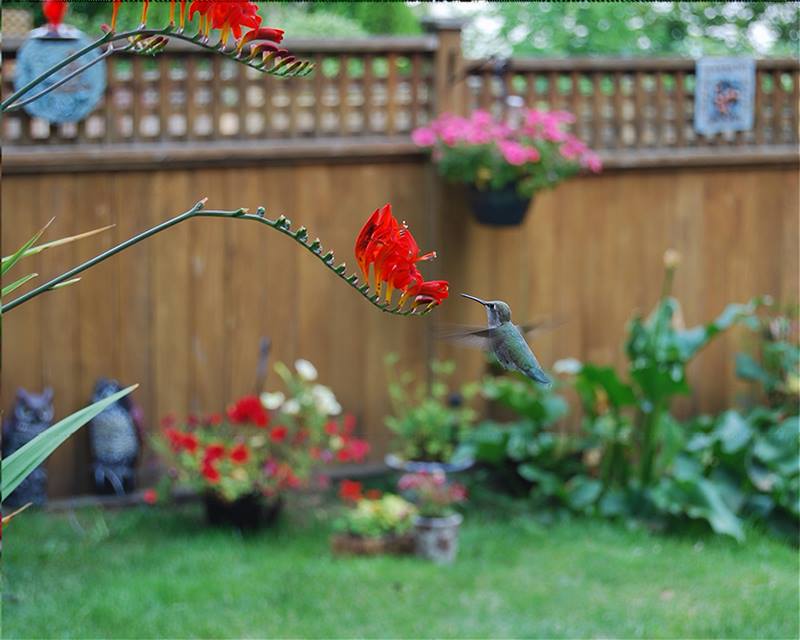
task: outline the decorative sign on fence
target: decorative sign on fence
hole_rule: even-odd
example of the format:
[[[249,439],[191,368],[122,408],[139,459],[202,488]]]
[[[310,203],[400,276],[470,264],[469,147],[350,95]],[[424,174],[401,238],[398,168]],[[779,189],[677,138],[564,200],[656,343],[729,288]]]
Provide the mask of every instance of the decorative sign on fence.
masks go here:
[[[57,123],[78,121],[86,117],[97,105],[104,93],[106,82],[106,70],[105,61],[101,60],[59,87],[24,106],[25,111],[33,116]],[[20,88],[58,62],[88,45],[90,41],[80,30],[62,24],[55,28],[49,25],[32,30],[18,52],[14,81],[15,89]],[[67,75],[99,56],[98,50],[94,50],[64,68],[43,82],[35,92],[44,90],[61,80]]]
[[[705,58],[697,61],[696,67],[695,114],[694,128],[697,132],[704,135],[711,135],[725,131],[742,131],[752,129],[754,120],[755,70],[755,61],[751,58]]]

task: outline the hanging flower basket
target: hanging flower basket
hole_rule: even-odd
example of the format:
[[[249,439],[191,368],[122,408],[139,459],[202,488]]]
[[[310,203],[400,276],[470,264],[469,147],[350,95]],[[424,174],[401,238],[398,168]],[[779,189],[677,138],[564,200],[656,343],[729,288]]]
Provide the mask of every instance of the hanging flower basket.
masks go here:
[[[280,497],[272,499],[268,499],[256,493],[244,495],[232,501],[226,501],[215,492],[209,491],[204,494],[204,503],[207,522],[213,526],[222,526],[234,528],[243,531],[254,531],[273,526],[277,521],[283,506],[283,501]]]
[[[490,189],[482,190],[470,185],[467,192],[471,208],[478,222],[485,225],[500,226],[514,226],[522,223],[530,206],[533,201],[533,197],[526,198],[519,195],[515,185],[512,184],[497,190]]]
[[[501,120],[485,110],[476,110],[468,118],[445,113],[429,124],[412,132],[412,139],[418,146],[431,149],[432,157],[440,175],[450,182],[467,186],[470,204],[479,222],[486,225],[508,226],[521,224],[535,192],[550,188],[584,170],[596,173],[601,172],[602,164],[598,155],[568,130],[568,126],[575,121],[575,115],[565,111],[545,111],[527,109]]]

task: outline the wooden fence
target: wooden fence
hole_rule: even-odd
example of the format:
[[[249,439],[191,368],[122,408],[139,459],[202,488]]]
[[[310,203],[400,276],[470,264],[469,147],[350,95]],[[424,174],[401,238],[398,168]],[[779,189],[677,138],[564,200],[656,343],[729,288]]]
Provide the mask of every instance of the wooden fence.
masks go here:
[[[665,248],[676,248],[684,258],[675,284],[687,325],[710,319],[727,303],[766,293],[787,301],[798,299],[797,63],[772,62],[759,65],[760,78],[777,78],[758,104],[759,134],[707,141],[690,134],[690,63],[669,61],[583,62],[515,61],[499,80],[479,62],[465,62],[458,54],[458,31],[447,29],[432,37],[347,43],[295,43],[297,52],[317,57],[320,74],[298,81],[245,78],[240,69],[178,48],[155,60],[119,59],[122,77],[114,79],[98,116],[97,135],[87,120],[71,136],[49,127],[47,138],[38,139],[25,115],[3,127],[26,132],[5,138],[2,201],[2,252],[7,255],[53,215],[52,238],[115,223],[108,234],[37,256],[25,265],[44,279],[181,210],[206,194],[214,207],[266,206],[269,215],[286,214],[350,263],[353,239],[367,214],[388,200],[411,226],[424,249],[438,249],[440,261],[423,267],[427,276],[450,278],[454,290],[508,300],[518,320],[553,315],[567,322],[533,342],[544,365],[569,356],[621,365],[625,322],[635,310],[648,311],[656,300]],[[55,387],[57,417],[85,405],[96,377],[107,374],[142,386],[136,394],[152,429],[164,413],[215,411],[253,387],[259,337],[274,339],[274,359],[310,358],[375,447],[376,460],[390,445],[383,419],[388,409],[383,354],[394,350],[420,378],[431,354],[457,358],[461,380],[481,374],[481,355],[434,343],[430,334],[434,322],[483,322],[481,309],[455,296],[427,319],[397,318],[378,313],[282,238],[232,221],[206,220],[183,224],[87,272],[79,285],[35,299],[4,318],[2,385],[6,410],[15,387]],[[496,111],[516,107],[507,95],[519,95],[528,103],[576,109],[578,131],[599,146],[610,169],[599,176],[582,176],[538,197],[523,226],[513,229],[486,229],[473,221],[460,189],[441,185],[426,158],[410,143],[408,131],[443,110],[458,112],[480,104]],[[726,336],[700,357],[690,372],[695,394],[682,408],[686,411],[719,410],[745,388],[733,376],[733,353],[741,347],[742,334]],[[52,495],[76,494],[88,488],[86,433],[78,433],[49,461]],[[198,76],[217,65],[218,82]],[[551,87],[557,89],[555,103],[546,103]],[[602,95],[583,93],[599,84]],[[162,94],[175,98],[164,107]]]

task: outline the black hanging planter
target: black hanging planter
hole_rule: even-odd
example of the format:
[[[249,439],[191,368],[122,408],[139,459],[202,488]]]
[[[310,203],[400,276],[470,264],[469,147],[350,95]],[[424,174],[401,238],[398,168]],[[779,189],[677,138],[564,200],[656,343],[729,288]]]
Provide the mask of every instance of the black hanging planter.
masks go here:
[[[533,198],[525,198],[519,195],[516,190],[516,185],[511,184],[499,190],[480,190],[470,184],[468,191],[468,198],[472,209],[479,223],[494,226],[512,226],[521,224]]]
[[[243,531],[254,531],[271,526],[277,521],[282,507],[282,499],[278,498],[269,500],[258,494],[249,494],[232,501],[225,501],[217,493],[209,491],[204,494],[204,499],[206,518],[210,525],[231,527]]]

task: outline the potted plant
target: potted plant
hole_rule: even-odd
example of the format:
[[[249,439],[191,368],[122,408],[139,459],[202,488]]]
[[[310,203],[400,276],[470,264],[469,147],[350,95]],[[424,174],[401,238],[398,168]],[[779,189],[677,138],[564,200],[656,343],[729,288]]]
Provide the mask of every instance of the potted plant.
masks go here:
[[[413,473],[402,476],[397,487],[417,505],[418,513],[414,521],[416,555],[441,563],[450,563],[455,559],[458,548],[458,532],[463,517],[456,511],[453,506],[466,500],[466,490],[462,485],[455,483],[448,483],[444,471],[436,471],[428,473]]]
[[[394,494],[383,494],[377,490],[369,490],[362,493],[362,483],[346,480],[340,484],[340,497],[351,505],[334,523],[334,527],[337,532],[330,541],[334,554],[348,555],[406,554],[414,552],[414,538],[411,532],[413,528],[416,509],[413,504]]]
[[[390,467],[405,471],[455,471],[464,469],[471,465],[471,460],[464,459],[456,460],[453,455],[462,439],[463,432],[471,426],[476,417],[475,411],[463,403],[477,392],[477,385],[466,385],[457,393],[451,393],[445,379],[455,371],[455,363],[434,361],[430,365],[432,377],[431,385],[421,381],[414,385],[414,375],[410,372],[404,372],[398,376],[395,374],[398,358],[396,354],[389,354],[385,359],[389,377],[389,393],[392,406],[392,414],[386,418],[386,424],[395,436],[396,452],[387,456],[386,461]]]
[[[571,113],[564,111],[545,111],[530,109],[522,112],[518,122],[511,124],[497,120],[488,111],[476,110],[467,118],[445,113],[425,127],[416,129],[411,136],[417,145],[433,149],[433,159],[441,176],[450,182],[466,184],[471,206],[479,222],[492,225],[515,225],[521,223],[535,194],[577,174],[583,167],[597,174],[602,167],[600,159],[586,144],[565,129],[575,118]]]
[[[353,436],[355,423],[352,416],[341,416],[341,407],[330,389],[314,382],[318,374],[312,364],[304,360],[297,360],[294,373],[282,363],[277,363],[275,369],[284,381],[287,391],[245,396],[230,406],[225,415],[215,414],[201,419],[191,416],[180,426],[173,417],[165,418],[163,432],[156,438],[155,445],[169,463],[173,480],[191,487],[204,495],[207,519],[212,524],[229,524],[241,529],[253,529],[273,522],[280,508],[282,495],[287,490],[305,486],[309,481],[315,466],[336,461],[361,461],[369,451],[368,443]]]

